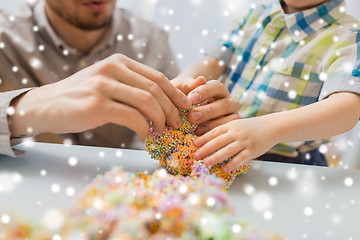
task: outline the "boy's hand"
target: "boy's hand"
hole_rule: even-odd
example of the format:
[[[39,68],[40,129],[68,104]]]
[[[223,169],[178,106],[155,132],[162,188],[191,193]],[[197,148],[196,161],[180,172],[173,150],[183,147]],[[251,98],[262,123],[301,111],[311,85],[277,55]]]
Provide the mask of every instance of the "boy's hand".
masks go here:
[[[239,119],[238,111],[240,106],[239,102],[231,98],[230,94],[225,86],[217,80],[211,80],[207,82],[204,77],[200,76],[195,79],[190,77],[179,78],[175,78],[172,82],[175,86],[183,92],[188,95],[193,105],[199,105],[190,111],[189,116],[189,122],[193,124],[199,125],[195,132],[197,135],[201,135],[216,127],[232,120]]]
[[[193,105],[198,105],[197,107],[191,110],[188,117],[190,123],[199,125],[195,133],[198,135],[201,135],[207,132],[216,127],[236,119],[239,119],[238,111],[240,106],[239,102],[231,97],[226,87],[220,82],[216,80],[211,80],[204,84],[199,86],[190,92],[188,96],[192,102]]]
[[[251,160],[263,154],[276,144],[279,142],[275,139],[276,133],[272,132],[272,128],[265,118],[261,117],[256,117],[254,118],[242,119],[234,120],[217,127],[195,140],[194,141],[194,145],[200,149],[195,154],[195,159],[204,159],[204,163],[209,167],[213,166],[226,160],[232,157],[234,158],[222,168],[225,172],[229,172],[237,168]]]
[[[189,93],[190,92],[199,86],[206,84],[207,81],[205,77],[201,76],[200,76],[195,79],[191,77],[178,77],[172,80],[171,81],[172,84],[181,91],[185,94],[188,95]]]

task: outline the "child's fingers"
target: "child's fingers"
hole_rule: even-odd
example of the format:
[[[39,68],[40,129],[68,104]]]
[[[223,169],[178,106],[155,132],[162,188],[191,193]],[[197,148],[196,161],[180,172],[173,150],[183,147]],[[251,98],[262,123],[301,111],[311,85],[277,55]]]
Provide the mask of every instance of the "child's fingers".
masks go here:
[[[228,159],[240,152],[242,149],[242,147],[240,143],[236,141],[235,141],[233,142],[232,142],[223,148],[213,154],[209,156],[204,159],[204,163],[209,167],[211,167]]]
[[[235,156],[222,168],[224,172],[230,173],[232,171],[240,167],[250,161],[249,154],[247,149],[244,149]]]
[[[201,76],[197,77],[190,85],[189,84],[190,90],[188,93],[193,90],[197,88],[202,85],[206,84],[207,83],[207,79],[205,77]]]
[[[218,100],[205,105],[199,106],[191,110],[188,115],[189,121],[190,123],[195,124],[201,124],[207,121],[215,119],[233,114],[238,112],[239,106],[239,102],[234,100],[230,98],[223,98],[225,99],[220,99]]]
[[[227,134],[223,134],[208,142],[195,152],[194,155],[197,160],[201,160],[225,146],[232,142],[232,141]]]
[[[193,143],[196,146],[194,147],[198,147],[198,148],[204,145],[204,144],[217,137],[220,135],[225,134],[223,133],[227,132],[227,127],[226,129],[225,125],[224,125],[217,127],[213,129],[214,130],[208,132],[202,136],[194,140]]]
[[[190,77],[178,79],[178,78],[171,81],[174,86],[187,95],[188,93],[207,82],[206,78],[202,76],[200,76],[195,79],[194,79]]]
[[[198,87],[189,93],[189,97],[192,101],[193,104],[198,104],[206,100],[207,99],[214,98],[215,100],[217,99],[221,99],[226,98],[230,96],[229,92],[225,86],[220,82],[216,80],[210,80],[205,84]]]

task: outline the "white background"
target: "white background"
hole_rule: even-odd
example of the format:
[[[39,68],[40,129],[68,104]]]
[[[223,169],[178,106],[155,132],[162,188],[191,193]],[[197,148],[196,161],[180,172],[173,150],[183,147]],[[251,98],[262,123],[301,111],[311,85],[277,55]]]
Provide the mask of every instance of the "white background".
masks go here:
[[[156,23],[168,31],[170,36],[170,42],[177,57],[179,65],[182,69],[186,66],[201,59],[203,50],[214,44],[220,38],[222,33],[227,30],[230,23],[236,18],[246,13],[251,4],[268,3],[270,0],[168,0],[118,0],[118,6],[129,10],[142,18]],[[349,133],[336,137],[332,149],[334,155],[342,155],[343,161],[342,167],[360,168],[360,125],[357,128]],[[26,0],[11,0],[13,1],[0,0],[0,8],[18,14],[20,5]],[[345,0],[347,4],[348,13],[359,18],[360,4],[360,0]]]
[[[178,55],[178,62],[181,68],[200,60],[203,56],[200,51],[214,44],[218,40],[222,33],[228,29],[231,22],[237,17],[246,14],[251,4],[267,3],[271,0],[176,0],[118,0],[117,5],[122,8],[128,9],[141,18],[151,21],[168,30],[170,37],[170,41],[176,55]],[[15,13],[19,13],[19,7],[27,0],[11,0],[13,1],[0,0],[0,8]],[[360,9],[360,0],[346,0],[349,13],[355,16]]]

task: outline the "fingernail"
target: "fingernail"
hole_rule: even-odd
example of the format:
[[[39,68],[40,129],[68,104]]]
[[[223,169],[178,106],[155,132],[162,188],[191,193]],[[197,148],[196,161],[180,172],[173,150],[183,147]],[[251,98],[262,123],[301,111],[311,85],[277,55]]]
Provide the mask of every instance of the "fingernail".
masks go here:
[[[184,102],[185,106],[187,109],[191,107],[192,103],[190,99],[186,96],[183,98],[183,104]]]
[[[200,94],[198,93],[192,93],[188,95],[188,96],[193,104],[197,104],[198,102],[201,98]]]
[[[202,113],[197,111],[195,112],[190,112],[191,116],[194,121],[197,121],[201,119],[202,117]]]
[[[195,139],[194,141],[193,139],[193,143],[195,147],[198,147],[199,145],[199,141]]]

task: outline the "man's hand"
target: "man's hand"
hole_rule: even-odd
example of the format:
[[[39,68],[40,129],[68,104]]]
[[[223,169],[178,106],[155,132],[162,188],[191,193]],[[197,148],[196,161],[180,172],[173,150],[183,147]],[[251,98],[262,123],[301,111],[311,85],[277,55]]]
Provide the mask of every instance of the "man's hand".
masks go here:
[[[37,134],[42,132],[61,133],[80,132],[100,126],[110,122],[128,127],[144,137],[148,135],[149,127],[147,120],[152,121],[154,127],[157,132],[163,132],[165,128],[165,122],[175,128],[181,127],[182,121],[177,108],[188,109],[192,104],[185,94],[173,86],[165,76],[161,73],[126,57],[120,54],[115,54],[59,82],[34,89],[13,100],[12,105],[15,109],[15,114],[9,116],[10,129],[13,137],[29,134]]]

